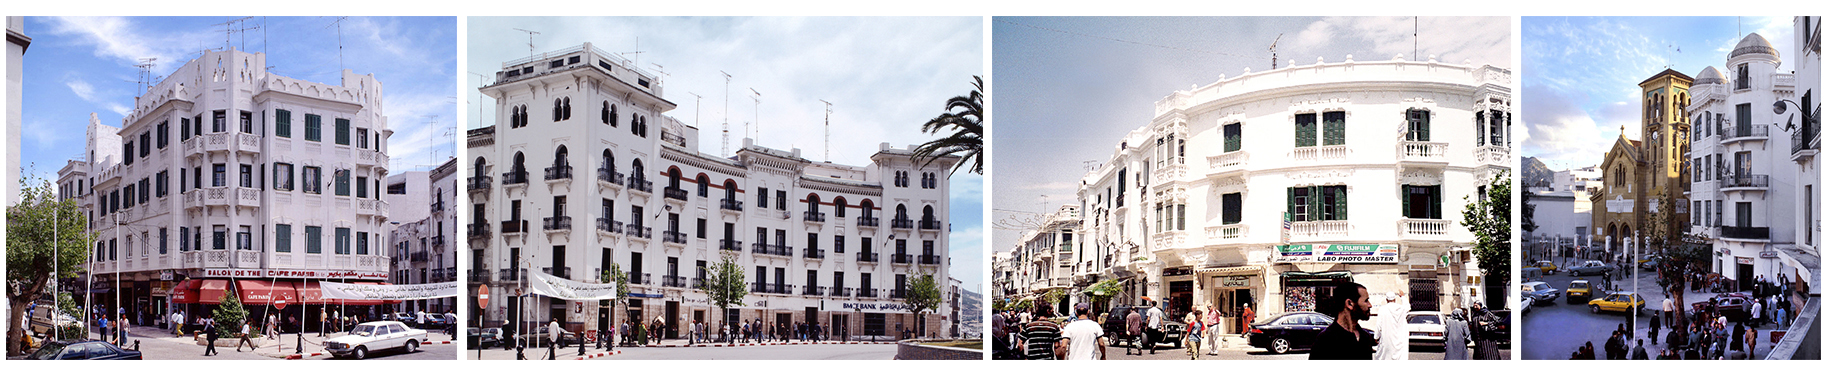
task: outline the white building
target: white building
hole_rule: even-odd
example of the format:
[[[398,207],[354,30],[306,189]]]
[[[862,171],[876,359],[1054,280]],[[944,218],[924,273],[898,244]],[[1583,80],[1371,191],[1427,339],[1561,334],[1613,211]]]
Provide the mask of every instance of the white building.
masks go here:
[[[609,261],[630,275],[632,295],[618,310],[602,302],[569,302],[536,297],[523,310],[518,299],[493,299],[483,311],[482,326],[494,326],[523,313],[527,322],[559,321],[572,330],[598,330],[625,320],[651,321],[656,316],[670,324],[664,336],[676,339],[679,324],[700,320],[714,326],[738,320],[827,324],[834,335],[887,336],[904,327],[926,335],[940,334],[950,317],[940,310],[917,324],[901,304],[911,278],[929,273],[941,288],[948,279],[948,170],[957,160],[949,157],[927,165],[912,159],[911,147],[894,149],[883,142],[866,167],[809,161],[798,152],[765,148],[747,139],[732,158],[698,152],[698,130],[664,114],[677,106],[664,97],[662,82],[623,59],[586,44],[503,63],[493,83],[479,90],[495,100],[497,125],[468,131],[471,265],[470,284],[488,284],[504,298],[519,290],[528,268],[579,281],[599,281]],[[724,251],[735,251],[751,288],[741,304],[719,313],[698,288]]]
[[[1590,200],[1592,190],[1602,189],[1603,185],[1601,171],[1594,166],[1556,171],[1548,189],[1532,190],[1533,222],[1537,227],[1533,232],[1523,233],[1526,261],[1541,260],[1552,257],[1563,257],[1579,247],[1591,245],[1592,204]]]
[[[411,171],[393,174],[387,178],[387,194],[396,210],[392,214],[394,228],[389,237],[391,246],[390,281],[395,284],[418,284],[457,281],[457,257],[452,240],[456,234],[457,213],[455,208],[458,174],[456,160],[452,158],[430,171]],[[433,313],[454,312],[456,308],[455,298],[436,299],[399,302],[399,310],[407,312],[426,312]],[[416,213],[408,213],[408,208],[415,208]]]
[[[1019,243],[1010,255],[1015,262],[1008,264],[1012,272],[1010,281],[1013,293],[1007,296],[1017,299],[1034,299],[1042,297],[1053,290],[1069,290],[1073,288],[1073,273],[1078,260],[1075,253],[1079,240],[1077,236],[1081,222],[1077,205],[1068,204],[1035,220],[1036,227],[1021,233]]]
[[[132,315],[143,315],[150,322],[175,308],[199,313],[220,302],[226,291],[237,291],[244,306],[259,307],[281,298],[291,302],[287,316],[306,311],[305,322],[315,319],[321,308],[304,311],[296,303],[322,303],[316,282],[380,283],[386,280],[388,260],[381,245],[388,212],[380,181],[387,169],[386,140],[390,133],[382,110],[382,85],[372,76],[343,71],[341,84],[312,83],[268,73],[265,53],[219,50],[202,52],[138,98],[119,128],[104,125],[92,116],[88,128],[87,161],[72,161],[58,181],[75,187],[97,239],[88,271],[95,275],[94,298],[105,310],[114,308],[116,296]],[[380,301],[351,301],[347,307],[351,314],[377,315]]]
[[[1693,82],[1690,104],[1685,108],[1693,127],[1689,159],[1691,167],[1691,232],[1710,241],[1715,258],[1709,270],[1739,282],[1744,289],[1758,276],[1773,276],[1780,260],[1775,247],[1790,246],[1800,227],[1790,226],[1803,209],[1794,202],[1802,198],[1798,191],[1817,183],[1815,171],[1810,181],[1802,181],[1792,154],[1790,131],[1779,121],[1785,117],[1773,114],[1773,103],[1794,98],[1795,79],[1792,73],[1782,73],[1780,53],[1758,34],[1748,34],[1729,54],[1723,70],[1707,66]]]
[[[12,181],[5,185],[4,191],[6,207],[10,208],[19,202],[20,186],[12,183],[17,181],[17,174],[23,173],[20,169],[21,113],[23,69],[23,56],[31,44],[31,38],[24,34],[24,16],[6,16],[7,64],[6,81],[6,141],[0,145],[5,150],[0,150],[4,155],[6,172],[0,176],[12,177]]]
[[[1508,131],[1511,119],[1508,69],[1403,59],[1367,62],[1344,59],[1224,77],[1211,85],[1170,93],[1157,102],[1154,121],[1127,134],[1100,169],[1087,175],[1080,186],[1084,264],[1076,273],[1124,281],[1126,296],[1115,297],[1113,304],[1131,304],[1149,296],[1177,316],[1194,306],[1213,305],[1231,317],[1249,303],[1261,318],[1286,311],[1309,311],[1340,282],[1351,281],[1367,286],[1371,293],[1409,292],[1414,310],[1447,310],[1487,300],[1479,269],[1469,255],[1475,238],[1460,222],[1467,203],[1480,198],[1498,174],[1510,171]],[[1221,330],[1238,333],[1233,317]]]
[[[1784,114],[1776,114],[1773,122],[1782,128],[1789,124],[1797,126],[1791,131],[1789,160],[1796,165],[1790,190],[1800,195],[1792,204],[1802,205],[1800,211],[1791,218],[1795,231],[1787,246],[1775,244],[1781,263],[1776,273],[1803,279],[1810,288],[1809,296],[1816,298],[1821,292],[1818,242],[1824,239],[1824,226],[1819,215],[1820,206],[1819,197],[1820,170],[1817,156],[1820,145],[1819,136],[1819,114],[1824,93],[1820,91],[1820,26],[1824,19],[1816,16],[1801,16],[1794,19],[1794,45],[1792,51],[1797,51],[1793,63],[1795,82],[1794,93],[1798,99],[1797,107],[1788,107]],[[1810,123],[1803,123],[1803,115],[1794,114],[1794,110],[1811,115]],[[1811,343],[1816,343],[1815,334]]]

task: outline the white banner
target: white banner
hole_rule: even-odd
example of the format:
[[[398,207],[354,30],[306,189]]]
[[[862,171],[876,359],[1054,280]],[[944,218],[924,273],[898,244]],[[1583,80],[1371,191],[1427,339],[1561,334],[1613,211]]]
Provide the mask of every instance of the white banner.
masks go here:
[[[562,300],[599,300],[616,298],[615,284],[586,283],[568,280],[535,270],[530,270],[531,278],[530,283],[534,294]]]
[[[453,297],[460,292],[457,282],[449,282],[406,285],[368,285],[339,283],[323,281],[319,283],[323,299],[384,300],[417,300]]]

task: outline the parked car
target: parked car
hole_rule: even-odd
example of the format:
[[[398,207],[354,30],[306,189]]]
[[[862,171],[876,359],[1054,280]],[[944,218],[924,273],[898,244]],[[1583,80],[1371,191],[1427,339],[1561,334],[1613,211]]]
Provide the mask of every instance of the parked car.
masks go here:
[[[123,349],[105,341],[95,340],[82,340],[80,341],[52,341],[46,343],[24,359],[33,360],[143,360],[141,351]]]
[[[1406,316],[1409,335],[1409,346],[1440,346],[1444,344],[1446,326],[1443,313],[1438,311],[1411,311]]]
[[[1546,282],[1540,281],[1534,282],[1526,282],[1521,285],[1521,295],[1532,299],[1533,304],[1555,303],[1560,294],[1559,290],[1555,289]]]
[[[1624,312],[1644,306],[1646,302],[1637,294],[1630,291],[1617,291],[1609,294],[1603,298],[1592,300],[1587,303],[1592,313],[1600,314],[1605,311]]]
[[[1595,261],[1585,261],[1582,265],[1569,269],[1570,276],[1593,275],[1603,275],[1612,272],[1615,268],[1600,261]]]
[[[484,349],[496,346],[502,346],[503,334],[501,328],[467,328],[466,348],[471,349],[475,349],[479,348]]]
[[[1131,339],[1125,334],[1125,317],[1131,310],[1139,309],[1143,316],[1149,307],[1139,306],[1116,306],[1110,310],[1107,322],[1103,323],[1103,329],[1105,333],[1122,333],[1122,335],[1110,335],[1109,346],[1119,346]],[[1185,331],[1188,326],[1184,323],[1171,318],[1175,315],[1166,314],[1162,322],[1163,337],[1155,342],[1163,345],[1167,343],[1180,348],[1184,346]]]
[[[1528,266],[1521,269],[1521,281],[1537,281],[1542,279],[1544,274],[1540,268]]]
[[[1523,314],[1529,313],[1531,308],[1534,304],[1533,299],[1529,296],[1523,296],[1520,301],[1519,305],[1521,308]]]
[[[397,321],[375,321],[356,325],[347,335],[332,338],[324,342],[325,349],[335,358],[351,357],[357,359],[365,359],[370,352],[401,348],[406,353],[416,352],[419,345],[429,340],[427,331],[407,327],[404,323]]]
[[[1750,296],[1740,293],[1726,293],[1715,296],[1717,311],[1733,322],[1746,322],[1751,316],[1753,301]],[[1693,311],[1701,311],[1707,309],[1711,303],[1707,300],[1690,303]]]
[[[1493,310],[1492,313],[1498,317],[1498,321],[1488,324],[1487,332],[1493,339],[1502,344],[1507,344],[1511,343],[1511,326],[1512,316],[1510,310]]]
[[[1250,324],[1247,335],[1251,346],[1264,349],[1276,354],[1296,350],[1309,350],[1317,335],[1335,320],[1329,316],[1321,313],[1305,311],[1297,311],[1274,315]]]
[[[1534,262],[1533,267],[1539,268],[1543,273],[1548,275],[1555,274],[1559,269],[1553,261],[1544,260]]]
[[[1565,294],[1567,301],[1576,304],[1590,300],[1593,296],[1593,287],[1588,280],[1573,280],[1567,289]]]
[[[550,327],[542,325],[535,329],[530,333],[517,334],[515,337],[516,341],[520,341],[530,347],[544,347],[550,345]],[[580,345],[583,343],[577,333],[566,330],[560,329],[558,347],[562,348],[572,344]]]

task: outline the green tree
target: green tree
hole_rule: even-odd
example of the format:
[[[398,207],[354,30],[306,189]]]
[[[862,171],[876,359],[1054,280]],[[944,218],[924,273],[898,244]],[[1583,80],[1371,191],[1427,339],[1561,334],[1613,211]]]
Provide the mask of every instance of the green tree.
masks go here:
[[[708,274],[708,280],[703,283],[703,291],[711,303],[718,308],[718,312],[725,315],[729,306],[741,304],[747,293],[744,271],[738,263],[739,251],[723,250],[719,261],[710,267]],[[736,324],[730,323],[731,327]]]
[[[933,275],[921,271],[908,282],[905,302],[908,307],[915,315],[916,328],[921,336],[924,334],[925,328],[923,316],[927,311],[933,312],[943,304],[942,288]]]
[[[224,295],[220,304],[213,310],[212,317],[216,323],[216,329],[221,338],[233,338],[239,335],[242,322],[247,316],[248,312],[238,299],[237,294],[231,292]]]
[[[931,119],[921,126],[921,132],[939,135],[946,131],[950,133],[930,142],[924,144],[914,151],[913,158],[923,160],[926,166],[940,158],[951,157],[960,158],[959,163],[952,168],[952,173],[966,165],[970,166],[967,171],[978,175],[983,174],[983,162],[981,158],[983,126],[982,122],[986,115],[983,103],[983,82],[981,76],[974,76],[974,89],[966,96],[957,96],[946,101],[945,109],[949,111]]]
[[[1095,283],[1084,289],[1084,292],[1098,309],[1104,309],[1110,300],[1123,293],[1123,286],[1118,280],[1112,279],[1105,279]]]
[[[1512,182],[1506,172],[1497,175],[1492,185],[1488,187],[1485,198],[1470,196],[1464,198],[1471,203],[1463,211],[1464,219],[1461,223],[1475,235],[1476,243],[1472,252],[1484,274],[1485,296],[1493,297],[1504,296],[1510,272],[1512,236],[1510,201]],[[1488,306],[1495,310],[1506,306],[1506,299],[1489,299]]]
[[[21,323],[29,305],[54,290],[55,280],[65,278],[75,278],[81,271],[88,255],[89,238],[85,216],[73,200],[58,200],[52,183],[39,179],[20,178],[21,201],[7,211],[6,282],[6,298],[9,303],[8,322]],[[24,349],[17,347],[25,329],[17,325],[10,325],[6,337],[7,355],[22,355]],[[66,303],[60,297],[54,306],[63,307]]]
[[[615,307],[624,301],[630,294],[628,286],[628,276],[617,263],[611,262],[607,264],[607,269],[601,272],[600,283],[614,284],[616,297],[606,301],[610,308],[610,316],[608,325],[612,326],[615,319]]]
[[[1674,302],[1676,307],[1687,307],[1684,296],[1690,283],[1700,283],[1686,279],[1693,271],[1706,269],[1711,261],[1711,251],[1707,244],[1695,239],[1688,239],[1678,224],[1679,217],[1690,214],[1677,212],[1672,200],[1660,199],[1656,210],[1646,214],[1649,223],[1659,223],[1659,226],[1642,226],[1641,231],[1645,237],[1644,242],[1649,251],[1657,255],[1660,267],[1656,271],[1663,287]],[[1677,312],[1670,312],[1669,326],[1682,327],[1687,319],[1682,309]]]

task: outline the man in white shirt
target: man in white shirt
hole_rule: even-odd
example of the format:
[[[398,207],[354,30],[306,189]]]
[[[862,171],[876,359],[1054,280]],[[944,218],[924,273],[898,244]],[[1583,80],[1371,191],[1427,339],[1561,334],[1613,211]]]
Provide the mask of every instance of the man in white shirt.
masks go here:
[[[1374,355],[1374,360],[1408,360],[1409,334],[1406,317],[1410,310],[1410,306],[1398,299],[1405,293],[1398,294],[1390,292],[1385,295],[1385,303],[1372,307],[1378,314],[1376,330],[1375,334],[1379,337],[1379,348]]]
[[[558,346],[561,339],[561,335],[563,331],[556,318],[553,318],[548,326],[548,331],[550,342],[548,349],[548,360],[555,360],[555,350]]]
[[[1146,315],[1147,320],[1146,339],[1145,343],[1146,347],[1152,354],[1156,354],[1156,344],[1163,338],[1162,323],[1164,313],[1155,302],[1147,311]]]
[[[1075,319],[1062,329],[1060,342],[1055,346],[1064,351],[1057,351],[1060,358],[1068,360],[1106,360],[1106,343],[1101,326],[1091,318],[1090,307],[1088,303],[1080,303],[1075,306]]]
[[[176,336],[183,337],[184,317],[181,311],[174,311],[171,315],[170,326]]]

